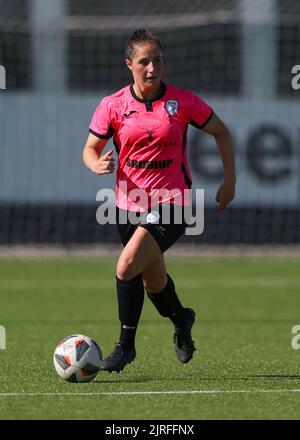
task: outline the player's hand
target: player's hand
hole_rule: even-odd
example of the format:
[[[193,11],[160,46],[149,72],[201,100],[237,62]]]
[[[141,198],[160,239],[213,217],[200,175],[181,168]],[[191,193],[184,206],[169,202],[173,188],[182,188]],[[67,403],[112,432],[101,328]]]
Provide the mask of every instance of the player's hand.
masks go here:
[[[91,170],[95,173],[100,175],[113,173],[113,172],[115,168],[115,160],[112,156],[113,152],[113,150],[109,150],[107,153],[102,156],[101,155],[97,161],[95,161],[95,162],[91,168]]]
[[[220,186],[218,190],[216,195],[217,209],[220,211],[224,210],[233,199],[235,194],[235,179],[231,179],[227,180],[224,180],[224,181]]]

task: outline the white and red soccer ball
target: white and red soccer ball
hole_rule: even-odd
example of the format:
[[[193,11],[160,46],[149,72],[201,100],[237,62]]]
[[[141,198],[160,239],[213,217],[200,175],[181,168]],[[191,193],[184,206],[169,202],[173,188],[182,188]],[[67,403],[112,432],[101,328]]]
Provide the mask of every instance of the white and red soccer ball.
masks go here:
[[[79,334],[75,334],[67,337],[61,341],[55,349],[53,359],[55,370],[60,377],[70,382],[89,382],[94,379],[99,372],[102,360],[102,353],[98,344],[91,338],[87,336]]]

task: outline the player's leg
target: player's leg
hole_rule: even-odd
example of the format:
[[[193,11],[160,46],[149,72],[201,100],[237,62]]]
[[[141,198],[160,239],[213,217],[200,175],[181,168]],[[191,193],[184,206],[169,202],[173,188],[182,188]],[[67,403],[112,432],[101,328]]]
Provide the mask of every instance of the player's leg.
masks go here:
[[[120,255],[117,265],[116,274],[119,311],[119,317],[121,324],[120,343],[129,348],[134,348],[135,336],[143,305],[144,295],[144,289],[142,275],[143,269],[161,256],[161,251],[156,241],[148,230],[138,227]]]
[[[135,336],[143,305],[144,297],[144,289],[142,277],[142,271],[146,267],[154,260],[160,257],[161,251],[156,241],[153,237],[150,232],[143,228],[137,227],[131,238],[125,246],[118,260],[116,277],[119,317],[121,328],[119,342],[114,350],[103,362],[102,369],[108,371],[121,371],[125,365],[131,362],[136,357],[135,344]]]
[[[143,270],[142,275],[144,287],[148,292],[157,293],[164,289],[167,283],[167,277],[164,257],[165,256],[161,255],[152,262]]]
[[[177,359],[186,364],[193,356],[195,349],[191,335],[191,331],[195,318],[195,313],[192,309],[183,307],[179,298],[176,292],[174,283],[170,275],[166,273],[165,261],[163,255],[149,264],[144,270],[142,274],[144,286],[146,288],[148,296],[162,317],[169,317],[175,326],[174,340]]]
[[[191,328],[194,321],[195,313],[190,309],[184,309],[181,305],[176,293],[174,283],[166,273],[163,259],[161,254],[176,241],[183,231],[182,227],[171,225],[164,225],[164,235],[156,229],[157,225],[147,224],[136,228],[131,226],[118,224],[119,232],[125,247],[119,259],[117,267],[117,285],[119,314],[121,325],[120,341],[115,350],[103,363],[102,369],[109,371],[121,371],[125,365],[133,360],[136,356],[134,343],[136,331],[142,309],[144,297],[144,288],[142,275],[144,271],[146,283],[149,289],[153,288],[153,291],[149,290],[149,296],[157,309],[163,316],[169,316],[175,325],[175,332],[174,339],[177,357],[182,362],[187,362],[191,359],[194,349],[193,342],[191,338]],[[157,281],[154,286],[153,280],[154,276]],[[174,314],[174,303],[176,310]],[[179,309],[184,312],[180,314]],[[156,295],[152,299],[151,295]]]
[[[135,231],[123,250],[119,258],[117,265],[117,278],[124,280],[129,280],[142,273],[145,268],[151,263],[161,257],[161,250],[157,242],[151,233],[146,229],[139,226]]]

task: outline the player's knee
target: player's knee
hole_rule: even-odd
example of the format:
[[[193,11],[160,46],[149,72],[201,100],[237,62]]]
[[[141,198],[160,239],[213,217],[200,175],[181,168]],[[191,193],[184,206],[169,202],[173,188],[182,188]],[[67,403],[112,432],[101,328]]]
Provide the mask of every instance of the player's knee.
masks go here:
[[[129,257],[120,257],[120,258],[117,265],[116,274],[119,279],[123,279],[128,280],[134,278],[137,274],[138,276],[137,267],[133,258]]]
[[[166,277],[158,278],[154,278],[150,280],[143,276],[143,284],[145,289],[150,293],[157,293],[163,290],[166,285],[167,281]]]

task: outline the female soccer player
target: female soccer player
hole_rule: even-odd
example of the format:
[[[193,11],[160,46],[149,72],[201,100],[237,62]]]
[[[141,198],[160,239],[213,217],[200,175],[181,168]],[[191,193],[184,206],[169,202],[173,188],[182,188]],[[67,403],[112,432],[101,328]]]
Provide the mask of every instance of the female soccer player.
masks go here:
[[[191,186],[191,176],[187,162],[187,129],[190,124],[214,136],[223,163],[224,179],[217,192],[216,199],[218,209],[223,211],[235,195],[235,173],[233,145],[229,131],[209,106],[192,92],[176,88],[162,81],[164,64],[161,45],[157,35],[142,29],[134,32],[128,41],[126,49],[126,63],[133,76],[133,83],[102,100],[95,111],[89,129],[89,135],[83,153],[83,161],[90,170],[99,175],[112,173],[116,167],[112,149],[102,156],[101,154],[108,140],[112,135],[118,158],[116,185],[116,197],[118,230],[124,246],[116,267],[116,281],[119,316],[121,327],[119,342],[113,351],[103,362],[102,370],[119,372],[136,357],[135,336],[144,301],[144,288],[160,315],[170,318],[175,327],[174,339],[176,356],[183,363],[190,362],[195,349],[191,334],[196,312],[183,306],[176,292],[174,283],[166,268],[163,254],[185,231],[186,223],[184,218],[179,225],[175,220],[176,214],[191,202],[183,195]],[[165,221],[163,211],[168,207],[171,221]],[[135,221],[131,221],[131,214],[135,214]],[[120,220],[125,214],[126,222]]]

